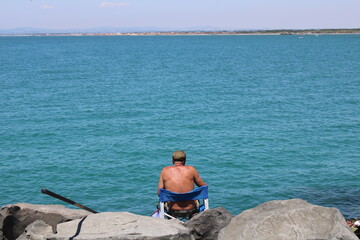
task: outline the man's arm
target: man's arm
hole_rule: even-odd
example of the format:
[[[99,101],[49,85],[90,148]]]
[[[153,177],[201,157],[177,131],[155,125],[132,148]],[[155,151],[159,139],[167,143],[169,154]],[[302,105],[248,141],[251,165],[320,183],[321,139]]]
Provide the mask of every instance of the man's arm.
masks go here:
[[[195,168],[193,168],[194,170],[194,180],[195,184],[199,187],[206,185],[207,185],[201,178],[199,174]]]
[[[163,173],[164,170],[162,170],[162,172],[160,174],[158,185],[157,193],[159,197],[160,195],[160,188],[164,188]]]

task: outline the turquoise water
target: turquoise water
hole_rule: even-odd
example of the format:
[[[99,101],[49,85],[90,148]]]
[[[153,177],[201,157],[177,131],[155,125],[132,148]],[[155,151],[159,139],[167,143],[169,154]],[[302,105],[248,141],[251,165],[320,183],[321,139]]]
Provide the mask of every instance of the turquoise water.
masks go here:
[[[360,35],[324,36],[299,38],[295,36],[192,36],[120,37],[0,37],[0,181],[0,205],[21,202],[40,204],[67,204],[40,193],[40,188],[46,188],[98,211],[127,211],[148,216],[155,210],[157,182],[160,170],[171,163],[171,153],[176,150],[186,150],[189,164],[195,166],[210,187],[210,207],[222,206],[235,214],[269,200],[279,199],[302,198],[314,204],[339,208],[345,217],[360,217],[360,177]]]

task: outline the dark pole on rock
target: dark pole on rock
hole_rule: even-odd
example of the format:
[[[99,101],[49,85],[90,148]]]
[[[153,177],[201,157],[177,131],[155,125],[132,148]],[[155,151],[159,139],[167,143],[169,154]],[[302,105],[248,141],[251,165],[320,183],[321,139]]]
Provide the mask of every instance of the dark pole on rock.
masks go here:
[[[42,191],[41,192],[48,195],[63,201],[78,207],[93,213],[99,213],[87,207],[73,201],[69,199],[59,195],[45,188],[44,188],[40,190]]]

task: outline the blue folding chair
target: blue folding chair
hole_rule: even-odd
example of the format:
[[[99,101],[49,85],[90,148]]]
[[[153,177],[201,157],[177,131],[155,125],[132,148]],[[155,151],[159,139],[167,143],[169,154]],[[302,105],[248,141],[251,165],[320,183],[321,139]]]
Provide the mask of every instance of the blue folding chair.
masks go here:
[[[165,202],[175,202],[191,200],[199,200],[203,199],[203,206],[200,206],[200,207],[199,211],[203,211],[209,209],[208,192],[208,185],[204,185],[186,193],[177,193],[169,191],[164,189],[160,189],[160,195],[159,199],[160,205],[160,218],[165,218],[165,216],[167,216],[171,218],[175,218],[165,212]]]

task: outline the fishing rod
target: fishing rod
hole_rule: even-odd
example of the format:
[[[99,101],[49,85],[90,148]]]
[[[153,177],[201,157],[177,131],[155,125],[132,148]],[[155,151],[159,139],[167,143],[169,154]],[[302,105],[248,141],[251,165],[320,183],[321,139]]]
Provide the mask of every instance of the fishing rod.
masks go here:
[[[42,191],[41,192],[48,195],[63,201],[78,207],[88,211],[92,213],[99,213],[87,207],[80,204],[69,199],[55,193],[45,188],[44,188],[40,190]]]

